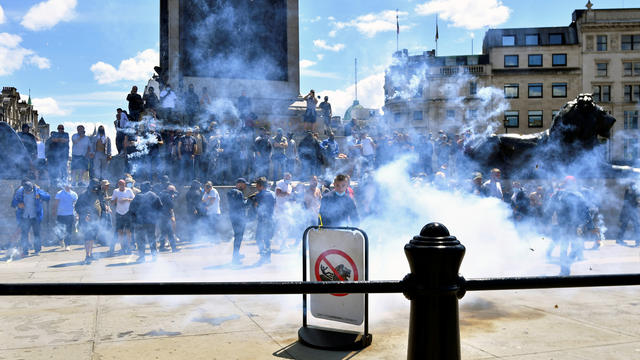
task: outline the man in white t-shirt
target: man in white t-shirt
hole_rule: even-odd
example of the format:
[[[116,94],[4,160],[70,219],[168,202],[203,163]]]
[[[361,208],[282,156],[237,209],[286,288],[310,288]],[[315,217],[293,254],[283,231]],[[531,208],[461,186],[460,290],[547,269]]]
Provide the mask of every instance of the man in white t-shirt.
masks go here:
[[[292,176],[290,173],[286,172],[283,179],[276,182],[276,190],[275,188],[276,199],[274,211],[274,218],[276,225],[275,231],[278,244],[280,249],[283,249],[285,243],[289,236],[289,232],[293,225],[291,199],[292,201],[292,196],[293,188],[291,184]]]
[[[363,167],[362,171],[364,172],[367,169],[373,167],[374,163],[376,145],[372,138],[368,135],[366,131],[363,131],[360,140],[363,158],[364,158]]]
[[[132,221],[129,212],[130,203],[134,199],[135,195],[131,189],[126,187],[126,183],[124,179],[120,179],[117,184],[118,188],[114,190],[111,198],[112,204],[115,204],[116,228],[118,232],[118,236],[122,252],[125,254],[131,254],[130,243],[131,245],[131,235]]]
[[[211,181],[208,181],[204,187],[204,192],[202,198],[202,206],[206,212],[206,216],[210,222],[206,226],[212,231],[216,234],[216,230],[219,217],[221,213],[220,206],[220,197],[218,192],[213,186]]]

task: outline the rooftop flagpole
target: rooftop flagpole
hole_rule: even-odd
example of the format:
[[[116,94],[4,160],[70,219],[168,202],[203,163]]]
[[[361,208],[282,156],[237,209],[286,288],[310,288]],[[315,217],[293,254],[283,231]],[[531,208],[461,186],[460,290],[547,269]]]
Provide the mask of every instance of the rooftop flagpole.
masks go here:
[[[436,25],[435,40],[436,48],[435,54],[437,57],[438,51],[438,40],[439,36],[438,27],[438,14],[436,14]]]
[[[396,52],[399,51],[399,30],[400,32],[399,23],[398,9],[396,9],[396,16],[397,24],[396,41]]]

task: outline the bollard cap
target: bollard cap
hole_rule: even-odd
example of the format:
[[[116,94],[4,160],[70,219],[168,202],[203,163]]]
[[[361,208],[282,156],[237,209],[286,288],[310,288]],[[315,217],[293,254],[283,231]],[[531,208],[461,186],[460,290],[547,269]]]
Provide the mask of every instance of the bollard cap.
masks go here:
[[[444,245],[451,246],[460,244],[456,237],[450,235],[449,230],[442,224],[437,222],[433,222],[424,226],[421,230],[419,236],[414,236],[410,243],[416,245],[425,245],[430,244]]]

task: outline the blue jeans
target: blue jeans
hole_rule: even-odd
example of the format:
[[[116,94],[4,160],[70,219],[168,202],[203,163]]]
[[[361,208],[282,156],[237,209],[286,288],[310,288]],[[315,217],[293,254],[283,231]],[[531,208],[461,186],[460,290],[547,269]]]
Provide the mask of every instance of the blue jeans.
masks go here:
[[[40,221],[36,218],[30,218],[26,219],[24,218],[20,220],[21,234],[21,245],[20,247],[23,253],[27,253],[30,247],[28,238],[29,230],[33,229],[34,238],[33,245],[35,252],[40,252],[41,248],[40,229]]]

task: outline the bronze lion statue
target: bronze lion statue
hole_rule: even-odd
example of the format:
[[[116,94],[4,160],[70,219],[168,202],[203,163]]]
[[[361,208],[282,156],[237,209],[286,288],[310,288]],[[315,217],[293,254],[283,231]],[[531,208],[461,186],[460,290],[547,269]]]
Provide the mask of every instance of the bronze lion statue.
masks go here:
[[[467,154],[480,170],[499,168],[505,177],[532,178],[545,178],[557,176],[562,172],[588,176],[607,176],[611,170],[611,166],[605,161],[606,146],[602,140],[610,138],[610,131],[616,120],[601,107],[594,102],[591,94],[579,94],[576,99],[566,103],[554,118],[549,129],[538,133],[526,135],[512,134],[494,134],[486,138],[476,139],[467,149]]]

